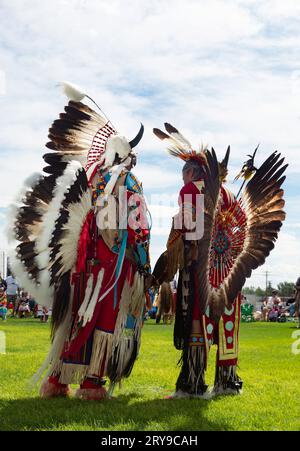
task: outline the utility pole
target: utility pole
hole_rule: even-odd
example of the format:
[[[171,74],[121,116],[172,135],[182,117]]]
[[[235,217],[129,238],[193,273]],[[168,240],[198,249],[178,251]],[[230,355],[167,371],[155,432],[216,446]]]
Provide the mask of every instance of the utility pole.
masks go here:
[[[270,274],[268,270],[266,270],[265,273],[266,281],[265,290],[265,294],[267,297],[268,283],[268,275]]]

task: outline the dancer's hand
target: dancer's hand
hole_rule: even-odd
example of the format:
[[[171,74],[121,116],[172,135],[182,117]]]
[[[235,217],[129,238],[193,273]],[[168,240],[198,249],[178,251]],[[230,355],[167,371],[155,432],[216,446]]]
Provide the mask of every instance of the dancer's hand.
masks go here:
[[[144,282],[144,287],[146,292],[150,287],[151,287],[155,285],[156,285],[156,280],[153,276],[152,274],[147,274],[145,277]]]

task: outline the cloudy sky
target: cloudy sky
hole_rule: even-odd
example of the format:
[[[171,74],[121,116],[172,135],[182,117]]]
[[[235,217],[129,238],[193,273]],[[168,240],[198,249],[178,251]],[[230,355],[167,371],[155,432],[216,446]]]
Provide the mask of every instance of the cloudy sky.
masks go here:
[[[274,286],[281,280],[294,281],[300,274],[300,228],[299,207],[300,150],[299,139],[300,102],[300,2],[296,0],[137,0],[0,0],[0,113],[1,117],[0,140],[1,171],[0,208],[0,248],[7,247],[3,231],[7,208],[28,174],[41,169],[48,127],[62,110],[66,100],[57,86],[57,81],[68,80],[82,86],[101,106],[121,133],[131,138],[135,135],[142,120],[146,129],[145,136],[139,148],[139,161],[136,173],[143,183],[153,217],[152,257],[154,262],[164,248],[173,207],[162,206],[164,197],[171,194],[175,200],[181,184],[181,163],[168,156],[162,145],[152,133],[152,127],[161,127],[164,121],[171,122],[184,133],[195,146],[204,143],[214,147],[221,158],[229,143],[232,149],[229,182],[233,179],[245,158],[260,142],[258,164],[273,150],[281,150],[289,164],[285,186],[287,218],[276,248],[266,264],[257,270],[247,285],[264,285],[266,269]],[[240,184],[230,184],[230,188],[237,192]]]

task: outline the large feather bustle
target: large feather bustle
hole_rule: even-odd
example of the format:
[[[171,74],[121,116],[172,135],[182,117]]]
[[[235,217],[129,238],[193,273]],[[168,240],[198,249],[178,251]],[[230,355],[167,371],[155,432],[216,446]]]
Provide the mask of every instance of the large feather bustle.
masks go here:
[[[59,217],[54,226],[50,242],[51,254],[50,253],[51,261],[50,265],[51,279],[51,283],[55,283],[60,278],[62,274],[72,269],[77,259],[77,243],[85,220],[92,207],[91,194],[87,181],[85,172],[82,168],[78,174],[76,181],[70,188],[63,201],[59,213]],[[56,262],[60,265],[55,266]]]
[[[203,236],[200,241],[199,239],[197,260],[195,265],[196,277],[196,284],[199,295],[199,302],[200,312],[204,314],[209,302],[209,295],[211,288],[209,280],[210,260],[210,253],[211,241],[215,219],[217,212],[217,206],[219,199],[221,186],[220,173],[220,169],[216,154],[213,147],[211,151],[206,150],[206,159],[207,163],[204,167],[205,175],[204,215],[204,229]]]
[[[69,205],[68,200],[74,184],[78,178],[80,186],[87,190],[87,180],[83,181],[82,172],[85,172],[78,161],[72,161],[67,166],[62,175],[58,177],[51,176],[45,177],[41,176],[26,193],[22,204],[17,207],[12,222],[15,223],[14,236],[14,240],[10,254],[11,264],[13,272],[24,288],[31,293],[40,304],[50,308],[53,302],[54,290],[53,280],[49,271],[51,267],[54,263],[51,259],[51,247],[52,235],[55,229],[56,224],[61,218],[61,205]],[[26,210],[29,201],[32,214],[25,214]],[[23,221],[20,225],[20,216]]]
[[[55,179],[51,176],[46,178],[39,174],[39,178],[34,181],[31,186],[25,185],[27,190],[24,195],[19,197],[13,209],[13,214],[11,217],[9,226],[12,231],[9,243],[10,243],[9,256],[11,268],[21,286],[31,293],[36,300],[42,304],[50,306],[53,290],[48,287],[43,287],[40,285],[41,273],[45,268],[40,267],[37,260],[38,254],[36,247],[36,238],[41,233],[43,222],[43,216],[47,211],[48,206],[47,203],[52,194],[55,183]],[[26,210],[30,204],[33,214],[26,216]],[[38,213],[35,215],[35,207]]]
[[[10,249],[9,253],[11,262],[19,263],[22,269],[26,273],[24,277],[29,280],[30,285],[38,283],[40,268],[37,261],[38,251],[35,246],[36,245],[35,238],[41,234],[43,226],[43,218],[48,210],[48,204],[52,198],[56,180],[54,176],[45,177],[40,174],[34,176],[30,182],[25,181],[23,193],[19,194],[15,204],[9,221],[10,235],[9,241],[10,245]],[[13,263],[11,263],[12,269],[14,269]],[[32,293],[32,285],[30,290]],[[18,278],[21,278],[20,273]]]
[[[283,221],[285,218],[283,193],[285,192],[280,188],[285,179],[282,175],[286,169],[287,165],[283,165],[284,159],[280,159],[280,154],[275,152],[270,155],[256,172],[252,179],[248,182],[245,188],[240,201],[246,213],[246,234],[244,244],[241,252],[237,255],[229,274],[225,279],[222,286],[219,290],[214,289],[214,295],[219,298],[219,305],[230,306],[242,288],[247,278],[251,276],[252,271],[264,263],[266,258],[273,248]]]
[[[70,301],[70,275],[77,261],[78,245],[83,225],[92,207],[91,194],[85,170],[80,167],[76,173],[76,178],[65,194],[60,206],[59,214],[52,230],[49,246],[50,250],[49,261],[50,283],[56,287],[56,294],[54,298],[53,307],[52,327],[54,332],[58,329],[63,321],[68,310],[68,306]],[[58,296],[57,291],[66,293],[64,296]]]

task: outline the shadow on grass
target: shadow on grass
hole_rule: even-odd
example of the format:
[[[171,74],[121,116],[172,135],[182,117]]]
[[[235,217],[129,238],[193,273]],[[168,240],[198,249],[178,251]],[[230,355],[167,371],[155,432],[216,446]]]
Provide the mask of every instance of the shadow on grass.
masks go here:
[[[134,394],[120,395],[112,401],[82,401],[74,398],[66,399],[57,399],[43,400],[37,397],[14,400],[2,401],[0,430],[78,430],[130,430],[134,431],[153,430],[179,431],[204,430],[227,430],[226,425],[218,422],[212,422],[205,417],[204,413],[208,406],[209,401],[194,399],[168,400],[163,399],[143,400],[136,398]]]

